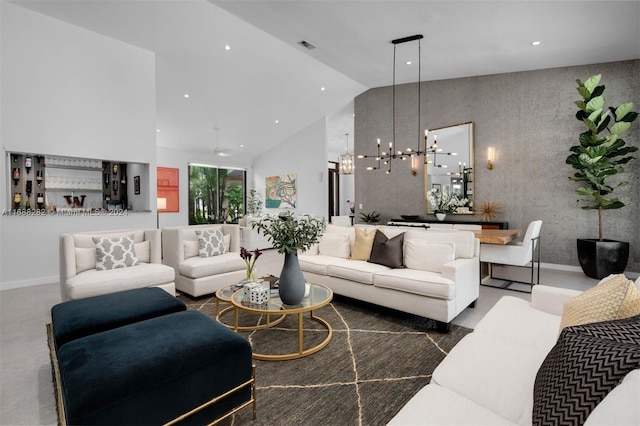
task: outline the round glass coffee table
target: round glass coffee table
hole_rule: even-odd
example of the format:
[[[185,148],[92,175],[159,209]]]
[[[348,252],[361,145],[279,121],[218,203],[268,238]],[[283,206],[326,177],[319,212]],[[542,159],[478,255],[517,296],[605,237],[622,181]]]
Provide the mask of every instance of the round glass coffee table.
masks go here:
[[[262,315],[279,315],[283,316],[297,314],[298,318],[297,335],[297,352],[273,355],[269,354],[253,353],[254,359],[274,361],[295,359],[310,355],[327,346],[332,337],[332,328],[327,321],[314,315],[314,310],[329,304],[334,296],[332,290],[322,285],[310,283],[309,288],[309,295],[303,299],[299,305],[287,305],[282,302],[278,295],[271,295],[267,302],[259,305],[250,303],[245,300],[243,288],[231,294],[230,302],[235,309],[234,314],[234,327],[235,331],[242,330],[238,325],[238,315],[239,311],[247,312]],[[303,315],[307,311],[310,319],[322,325],[328,332],[326,338],[318,344],[310,348],[304,349]],[[279,318],[275,321],[265,324],[266,328],[279,324],[283,320]]]
[[[216,297],[216,320],[227,327],[239,331],[250,331],[264,329],[277,325],[283,321],[287,316],[278,311],[278,318],[271,322],[271,314],[267,313],[266,316],[266,322],[267,323],[253,326],[238,326],[236,320],[235,324],[231,325],[222,321],[221,318],[228,312],[238,310],[235,306],[231,304],[231,298],[234,293],[238,291],[242,294],[244,289],[235,285],[231,285],[220,289],[215,293]],[[230,306],[224,307],[221,311],[220,306],[220,302],[230,304]]]

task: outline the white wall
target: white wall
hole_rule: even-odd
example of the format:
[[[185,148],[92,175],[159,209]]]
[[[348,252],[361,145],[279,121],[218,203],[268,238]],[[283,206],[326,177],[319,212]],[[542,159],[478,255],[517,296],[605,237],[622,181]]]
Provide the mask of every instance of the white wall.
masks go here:
[[[247,191],[252,188],[251,184],[253,177],[250,161],[245,159],[246,157],[240,155],[228,157],[220,157],[213,154],[213,145],[210,154],[199,152],[188,152],[159,146],[157,149],[157,163],[158,167],[179,168],[179,213],[168,212],[160,213],[159,217],[160,227],[179,226],[188,225],[188,184],[189,180],[188,171],[188,165],[191,163],[204,164],[219,167],[224,167],[243,168],[247,170]]]
[[[267,152],[254,158],[254,187],[265,201],[265,177],[294,173],[297,175],[297,203],[295,212],[321,216],[326,218],[328,210],[328,187],[327,180],[328,176],[326,142],[326,119],[324,118],[312,124]],[[276,214],[281,210],[263,208],[263,213]]]
[[[4,150],[144,163],[149,163],[149,181],[155,182],[156,158],[155,133],[155,59],[152,53],[27,10],[6,2],[1,2],[1,56],[0,143]],[[156,228],[155,208],[152,213],[132,213],[127,216],[52,217],[18,217],[4,216],[0,218],[0,289],[58,281],[58,237],[60,233],[97,229]],[[0,174],[3,178],[0,200],[0,208],[7,209],[6,158],[0,161]],[[155,200],[155,184],[149,197]]]

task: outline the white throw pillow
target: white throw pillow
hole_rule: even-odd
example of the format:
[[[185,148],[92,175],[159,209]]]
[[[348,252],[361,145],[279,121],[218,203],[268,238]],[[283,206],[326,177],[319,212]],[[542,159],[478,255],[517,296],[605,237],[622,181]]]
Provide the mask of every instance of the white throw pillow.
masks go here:
[[[231,237],[229,234],[225,234],[223,237],[225,249],[225,252],[229,252],[230,250],[230,243]]]
[[[197,230],[195,231],[199,242],[199,253],[200,257],[211,257],[226,253],[226,248],[224,242],[224,237],[221,229],[216,229],[203,231]]]
[[[340,258],[348,259],[350,255],[349,235],[345,234],[324,234],[321,238],[318,247],[320,255],[325,255]]]
[[[455,258],[455,244],[451,242],[440,242],[410,239],[405,241],[404,246],[404,263],[406,268],[433,272],[442,273],[442,266],[446,263],[453,261]]]
[[[75,248],[76,270],[76,274],[88,270],[96,268],[96,252],[95,248]]]
[[[134,248],[136,257],[138,258],[139,262],[144,263],[150,263],[150,241],[145,241],[140,243],[134,243]]]
[[[93,240],[96,245],[96,270],[101,271],[136,266],[140,263],[135,255],[134,246],[134,237],[132,233],[130,236],[107,238],[101,238],[93,237]]]
[[[187,259],[192,257],[199,256],[199,241],[195,240],[184,240],[183,244],[184,246],[184,258]]]

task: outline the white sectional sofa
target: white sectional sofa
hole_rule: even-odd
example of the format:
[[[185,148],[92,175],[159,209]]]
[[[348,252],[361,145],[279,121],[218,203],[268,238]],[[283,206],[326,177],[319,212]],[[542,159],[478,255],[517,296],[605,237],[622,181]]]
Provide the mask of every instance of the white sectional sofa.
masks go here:
[[[266,216],[262,215],[263,216],[246,216],[239,220],[240,230],[240,235],[241,247],[245,247],[247,250],[252,251],[256,249],[260,250],[273,248],[273,244],[269,240],[269,239],[257,230],[252,228],[252,223],[261,219]]]
[[[240,255],[240,233],[239,226],[234,224],[222,224],[218,225],[198,225],[162,228],[163,262],[175,270],[175,288],[194,297],[215,293],[218,289],[238,282],[246,277],[246,266]],[[209,257],[200,257],[198,251],[198,238],[196,231],[206,231],[220,229],[224,235],[226,247],[225,253]]]
[[[62,234],[59,238],[60,284],[62,301],[72,300],[137,288],[157,286],[162,288],[171,294],[175,295],[174,273],[173,269],[162,264],[161,255],[161,232],[156,229],[142,229],[138,230],[115,230]],[[138,265],[128,267],[121,267],[105,270],[98,270],[96,266],[96,244],[93,238],[118,238],[131,236],[133,240],[134,252]]]
[[[477,325],[474,331],[463,338],[450,352],[434,372],[430,383],[418,392],[388,424],[395,425],[531,425],[534,400],[534,385],[538,371],[546,357],[558,339],[564,303],[581,292],[540,285],[533,287],[531,302],[511,296],[504,296],[498,302]],[[640,368],[627,374],[619,385],[600,402],[586,419],[585,425],[640,425]]]
[[[446,333],[449,329],[451,320],[466,308],[474,304],[479,294],[479,242],[471,231],[446,232],[417,229],[404,229],[396,227],[379,227],[367,226],[345,227],[328,225],[319,244],[299,255],[300,266],[307,281],[328,286],[337,294],[436,320],[438,329]],[[405,232],[403,247],[403,263],[406,267],[394,268],[362,260],[353,260],[356,227],[372,233],[379,228],[389,239]]]

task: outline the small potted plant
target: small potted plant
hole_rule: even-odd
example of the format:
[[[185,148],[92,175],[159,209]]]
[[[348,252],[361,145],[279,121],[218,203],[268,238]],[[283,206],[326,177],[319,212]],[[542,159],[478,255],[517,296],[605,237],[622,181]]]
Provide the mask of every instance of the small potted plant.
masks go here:
[[[295,215],[290,212],[284,212],[276,216],[268,216],[252,223],[252,228],[265,235],[268,239],[279,252],[285,255],[285,259],[279,282],[279,292],[282,302],[288,305],[296,305],[303,299],[305,290],[305,280],[299,265],[297,254],[298,250],[306,250],[318,242],[324,230],[326,225],[324,220],[315,218],[310,215]]]
[[[457,194],[446,191],[441,192],[435,188],[427,191],[427,199],[432,208],[433,212],[438,220],[442,221],[445,219],[447,214],[456,213],[458,208],[463,206],[469,201],[465,198],[460,198]]]
[[[380,214],[374,211],[367,213],[361,213],[360,216],[360,220],[365,223],[370,224],[374,224],[380,222]]]
[[[579,261],[585,274],[590,277],[600,279],[610,274],[623,272],[627,264],[629,252],[629,242],[603,239],[603,211],[622,208],[626,205],[612,194],[619,188],[628,185],[627,181],[616,180],[612,184],[608,179],[624,172],[623,165],[634,159],[630,154],[639,150],[634,146],[628,146],[620,136],[629,131],[632,123],[638,116],[637,112],[632,111],[633,106],[632,102],[624,103],[616,107],[606,107],[603,95],[606,86],[600,85],[601,75],[590,76],[584,83],[577,79],[577,89],[582,99],[575,102],[579,109],[575,117],[586,125],[587,129],[579,135],[579,144],[570,148],[571,153],[565,160],[576,172],[568,178],[582,185],[575,192],[582,197],[578,202],[584,202],[583,209],[598,211],[598,223],[599,233],[597,239],[578,239],[577,244]]]
[[[254,216],[261,214],[262,205],[262,201],[259,197],[258,193],[255,189],[251,189],[247,198],[247,208],[246,210],[249,215]]]

